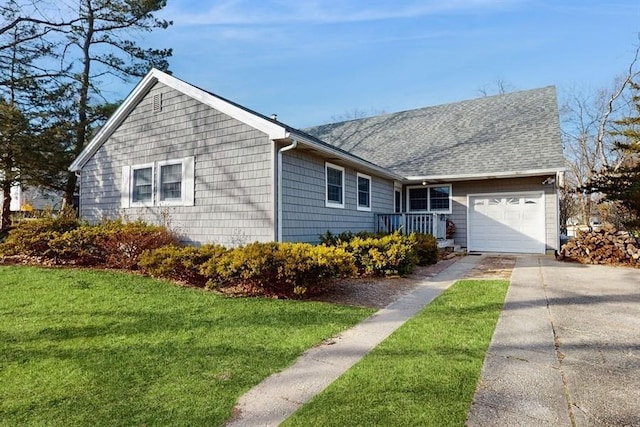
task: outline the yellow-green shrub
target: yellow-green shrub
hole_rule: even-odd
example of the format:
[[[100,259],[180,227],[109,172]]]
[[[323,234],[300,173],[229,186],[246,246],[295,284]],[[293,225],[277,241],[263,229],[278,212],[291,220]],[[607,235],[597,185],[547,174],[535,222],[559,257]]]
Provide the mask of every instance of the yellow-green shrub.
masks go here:
[[[79,227],[80,223],[77,218],[69,215],[58,215],[35,219],[26,219],[19,222],[9,233],[5,240],[0,246],[0,255],[21,255],[33,257],[50,257],[50,245],[51,240],[64,233]]]
[[[398,232],[380,237],[355,237],[348,242],[341,243],[340,247],[353,254],[357,266],[360,274],[382,276],[401,275],[411,273],[417,261],[416,250],[416,239],[414,235],[407,236]]]
[[[146,251],[141,255],[138,265],[145,273],[155,277],[166,278],[184,282],[198,286],[204,286],[209,278],[200,272],[204,264],[211,260],[215,263],[217,259],[225,253],[227,249],[219,245],[205,245],[200,247],[186,246],[178,246],[174,244]]]
[[[209,286],[220,288],[232,287],[244,289],[247,293],[286,296],[290,297],[303,295],[310,287],[319,288],[327,285],[332,279],[351,275],[355,273],[355,267],[352,256],[342,248],[319,246],[303,243],[264,243],[257,242],[229,250],[217,259],[211,259],[203,265],[202,273],[210,278]]]

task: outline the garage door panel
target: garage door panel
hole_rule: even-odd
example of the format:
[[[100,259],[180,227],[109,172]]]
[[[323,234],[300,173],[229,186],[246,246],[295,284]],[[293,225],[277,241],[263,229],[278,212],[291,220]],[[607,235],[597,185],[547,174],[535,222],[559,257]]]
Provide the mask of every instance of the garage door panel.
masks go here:
[[[469,250],[532,253],[544,253],[545,247],[545,214],[542,194],[511,194],[505,195],[496,193],[488,195],[470,196],[469,211]]]

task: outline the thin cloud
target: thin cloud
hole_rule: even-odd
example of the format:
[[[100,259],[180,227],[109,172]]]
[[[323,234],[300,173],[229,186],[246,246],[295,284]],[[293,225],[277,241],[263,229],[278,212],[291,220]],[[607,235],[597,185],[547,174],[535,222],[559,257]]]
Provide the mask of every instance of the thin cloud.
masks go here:
[[[324,24],[377,21],[392,19],[414,18],[429,15],[448,13],[468,13],[504,8],[518,3],[522,0],[449,0],[445,2],[440,0],[407,2],[401,5],[391,1],[369,1],[365,5],[360,1],[319,0],[295,2],[278,0],[266,1],[258,3],[245,0],[228,0],[219,2],[208,10],[193,12],[202,7],[201,3],[185,7],[189,3],[169,3],[166,12],[178,26],[189,25],[278,25],[294,23],[307,24]]]

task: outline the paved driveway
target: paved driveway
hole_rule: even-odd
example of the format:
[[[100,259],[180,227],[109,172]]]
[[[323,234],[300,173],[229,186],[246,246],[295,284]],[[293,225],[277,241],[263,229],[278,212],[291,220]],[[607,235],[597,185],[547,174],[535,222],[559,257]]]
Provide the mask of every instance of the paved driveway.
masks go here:
[[[481,380],[469,415],[468,426],[640,426],[640,269],[588,266],[559,262],[550,257],[522,256],[517,260],[506,302],[486,359]]]

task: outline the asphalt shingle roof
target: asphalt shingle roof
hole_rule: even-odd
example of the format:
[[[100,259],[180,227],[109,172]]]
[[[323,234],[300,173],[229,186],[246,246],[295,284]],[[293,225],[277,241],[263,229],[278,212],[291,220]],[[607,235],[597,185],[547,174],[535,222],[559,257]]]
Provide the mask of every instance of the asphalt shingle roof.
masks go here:
[[[493,96],[471,100],[325,125],[304,129],[309,134],[353,154],[404,176],[483,175],[502,172],[517,172],[544,169],[562,169],[564,164],[555,87],[549,87]]]

